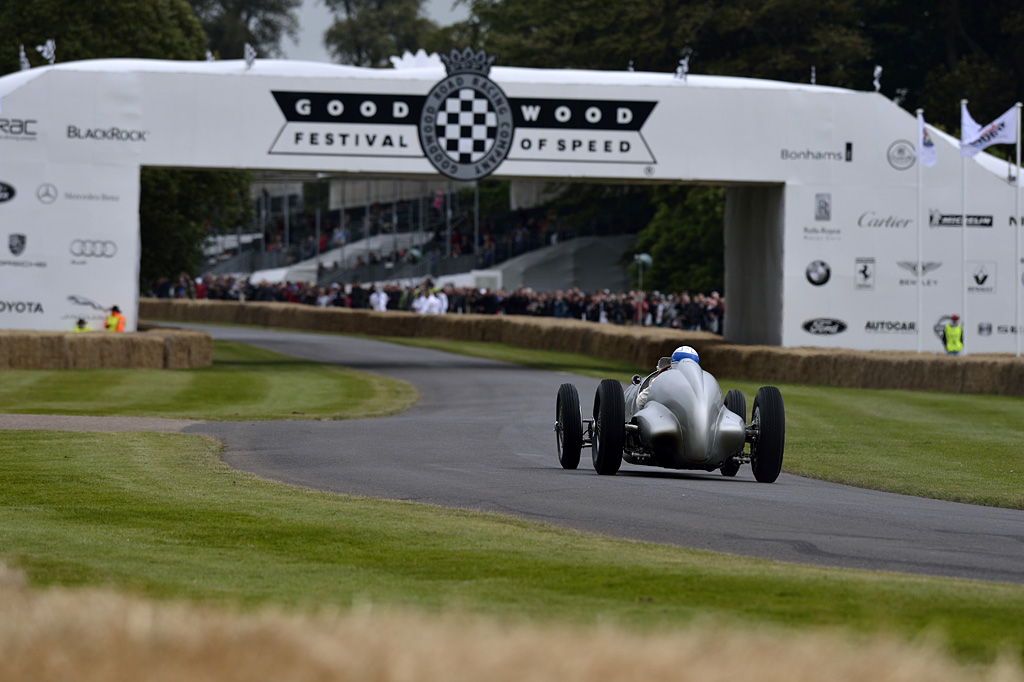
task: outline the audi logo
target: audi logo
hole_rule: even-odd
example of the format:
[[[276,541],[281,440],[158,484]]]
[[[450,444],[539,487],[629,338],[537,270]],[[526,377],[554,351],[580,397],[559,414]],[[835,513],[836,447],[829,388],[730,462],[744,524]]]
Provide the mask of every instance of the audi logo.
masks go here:
[[[94,240],[75,240],[71,242],[70,249],[71,255],[77,257],[86,257],[109,258],[114,257],[118,251],[116,243],[112,241]]]

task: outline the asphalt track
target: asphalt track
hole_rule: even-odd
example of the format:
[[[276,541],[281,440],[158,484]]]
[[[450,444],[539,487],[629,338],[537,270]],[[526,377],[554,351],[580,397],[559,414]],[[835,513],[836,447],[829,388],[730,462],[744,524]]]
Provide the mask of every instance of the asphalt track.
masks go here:
[[[553,429],[555,396],[559,385],[568,380],[578,385],[585,412],[598,383],[596,379],[354,338],[253,329],[189,325],[217,338],[243,342],[301,358],[343,365],[406,380],[420,391],[420,403],[401,415],[380,419],[327,422],[206,422],[182,426],[182,432],[215,436],[225,443],[224,459],[229,465],[270,479],[321,490],[495,512],[613,536],[807,564],[1024,583],[1024,512],[960,504],[858,489],[783,474],[775,484],[756,484],[747,465],[732,479],[713,473],[672,471],[624,464],[616,477],[597,476],[585,449],[579,470],[564,471],[557,462]]]

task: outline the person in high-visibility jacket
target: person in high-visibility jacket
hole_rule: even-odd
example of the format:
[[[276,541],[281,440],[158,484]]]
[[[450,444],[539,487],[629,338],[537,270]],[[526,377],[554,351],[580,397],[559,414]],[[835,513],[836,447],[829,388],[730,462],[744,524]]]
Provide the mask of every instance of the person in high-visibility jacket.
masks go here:
[[[943,330],[942,339],[948,355],[959,355],[963,348],[963,329],[959,322],[959,317],[956,313],[951,316],[951,323],[946,323]]]
[[[74,332],[87,332],[91,331],[91,328],[83,318],[79,318],[75,326],[72,330]]]
[[[116,332],[123,332],[125,325],[125,318],[116,305],[111,308],[111,311],[105,321],[105,326],[107,331]]]

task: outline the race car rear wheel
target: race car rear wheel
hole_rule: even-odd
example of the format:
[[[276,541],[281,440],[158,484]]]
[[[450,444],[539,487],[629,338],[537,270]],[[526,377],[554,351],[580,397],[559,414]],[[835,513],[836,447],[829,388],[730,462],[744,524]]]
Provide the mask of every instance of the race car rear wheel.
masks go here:
[[[725,407],[742,418],[746,425],[746,403],[744,394],[740,391],[736,389],[732,389],[727,392],[724,401]]]
[[[579,398],[576,387],[570,383],[563,383],[558,390],[556,405],[556,423],[555,427],[559,462],[564,469],[576,469],[580,460],[583,439],[582,416]]]
[[[595,397],[592,454],[594,467],[599,475],[614,475],[620,468],[625,440],[625,408],[623,391],[620,383],[612,378],[601,381]]]
[[[778,388],[766,386],[758,390],[753,403],[751,424],[756,433],[756,438],[751,443],[751,467],[756,480],[765,483],[774,482],[780,474],[783,459],[785,436],[785,417],[783,400]]]

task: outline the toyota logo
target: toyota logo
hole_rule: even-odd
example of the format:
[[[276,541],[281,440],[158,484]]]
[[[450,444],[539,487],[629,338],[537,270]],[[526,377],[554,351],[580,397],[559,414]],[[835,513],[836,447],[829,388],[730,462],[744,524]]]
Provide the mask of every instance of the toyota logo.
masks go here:
[[[37,192],[37,198],[44,204],[52,204],[57,200],[58,196],[57,188],[52,184],[46,183],[38,187]]]
[[[70,250],[71,255],[78,257],[87,257],[110,258],[116,255],[118,250],[116,243],[112,241],[94,240],[79,240],[71,241]]]

